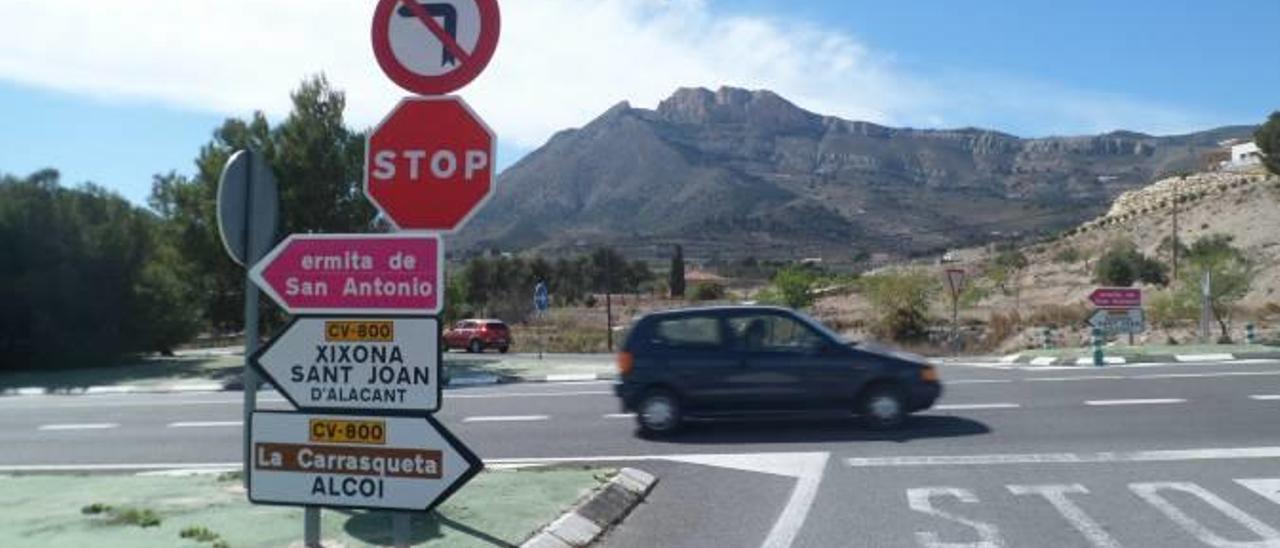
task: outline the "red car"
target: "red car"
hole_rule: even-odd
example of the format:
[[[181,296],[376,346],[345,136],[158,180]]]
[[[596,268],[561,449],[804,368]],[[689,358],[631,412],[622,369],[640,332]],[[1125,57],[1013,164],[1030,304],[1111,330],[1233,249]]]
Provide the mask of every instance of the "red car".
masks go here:
[[[445,350],[460,348],[472,353],[479,353],[490,348],[495,348],[501,353],[505,353],[509,350],[512,340],[508,326],[500,320],[482,319],[466,319],[458,322],[451,328],[446,330],[443,337]]]

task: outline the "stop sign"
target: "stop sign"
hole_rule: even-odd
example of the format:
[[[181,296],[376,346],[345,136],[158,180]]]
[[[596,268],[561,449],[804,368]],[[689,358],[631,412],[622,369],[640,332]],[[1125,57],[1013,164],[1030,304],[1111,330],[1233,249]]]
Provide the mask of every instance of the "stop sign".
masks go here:
[[[456,230],[490,197],[493,188],[494,134],[462,99],[454,97],[405,98],[370,134],[366,148],[364,186],[366,197],[400,230]]]

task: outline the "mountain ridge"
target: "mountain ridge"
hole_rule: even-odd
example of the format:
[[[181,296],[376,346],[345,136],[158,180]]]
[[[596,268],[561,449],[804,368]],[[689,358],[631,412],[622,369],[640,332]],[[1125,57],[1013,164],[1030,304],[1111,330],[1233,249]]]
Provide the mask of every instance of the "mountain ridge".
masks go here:
[[[1160,175],[1193,168],[1220,140],[1247,135],[1249,126],[1228,126],[1183,135],[1153,136],[1122,129],[1098,135],[1030,138],[979,128],[935,129],[897,128],[813,113],[770,91],[723,87],[716,91],[682,87],[652,110],[621,101],[581,128],[563,130],[501,174],[493,200],[455,237],[455,247],[465,252],[490,248],[558,253],[589,245],[613,245],[639,258],[664,256],[667,244],[682,243],[697,257],[754,257],[839,256],[876,252],[905,255],[976,243],[1013,233],[1046,234],[1095,217],[1120,193],[1144,185]]]

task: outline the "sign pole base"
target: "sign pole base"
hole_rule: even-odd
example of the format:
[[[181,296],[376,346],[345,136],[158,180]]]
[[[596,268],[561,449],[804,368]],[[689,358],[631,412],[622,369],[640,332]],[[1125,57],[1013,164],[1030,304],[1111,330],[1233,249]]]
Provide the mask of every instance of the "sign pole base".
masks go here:
[[[321,541],[321,528],[320,517],[321,511],[319,507],[315,507],[307,506],[304,511],[304,546],[307,548],[322,548]]]
[[[396,548],[410,548],[411,540],[411,515],[404,512],[397,512],[392,514],[393,543]]]

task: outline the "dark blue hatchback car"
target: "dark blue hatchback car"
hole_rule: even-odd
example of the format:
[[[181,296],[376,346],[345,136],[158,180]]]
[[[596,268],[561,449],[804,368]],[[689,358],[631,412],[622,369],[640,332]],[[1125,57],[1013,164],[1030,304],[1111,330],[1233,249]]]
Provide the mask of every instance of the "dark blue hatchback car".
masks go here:
[[[625,411],[635,413],[642,432],[661,435],[678,430],[685,418],[836,411],[858,414],[874,429],[889,429],[901,425],[909,413],[931,407],[942,391],[936,369],[919,356],[847,342],[819,322],[786,308],[754,306],[734,306],[685,309],[652,313],[636,319],[617,358],[621,381],[614,387]]]

